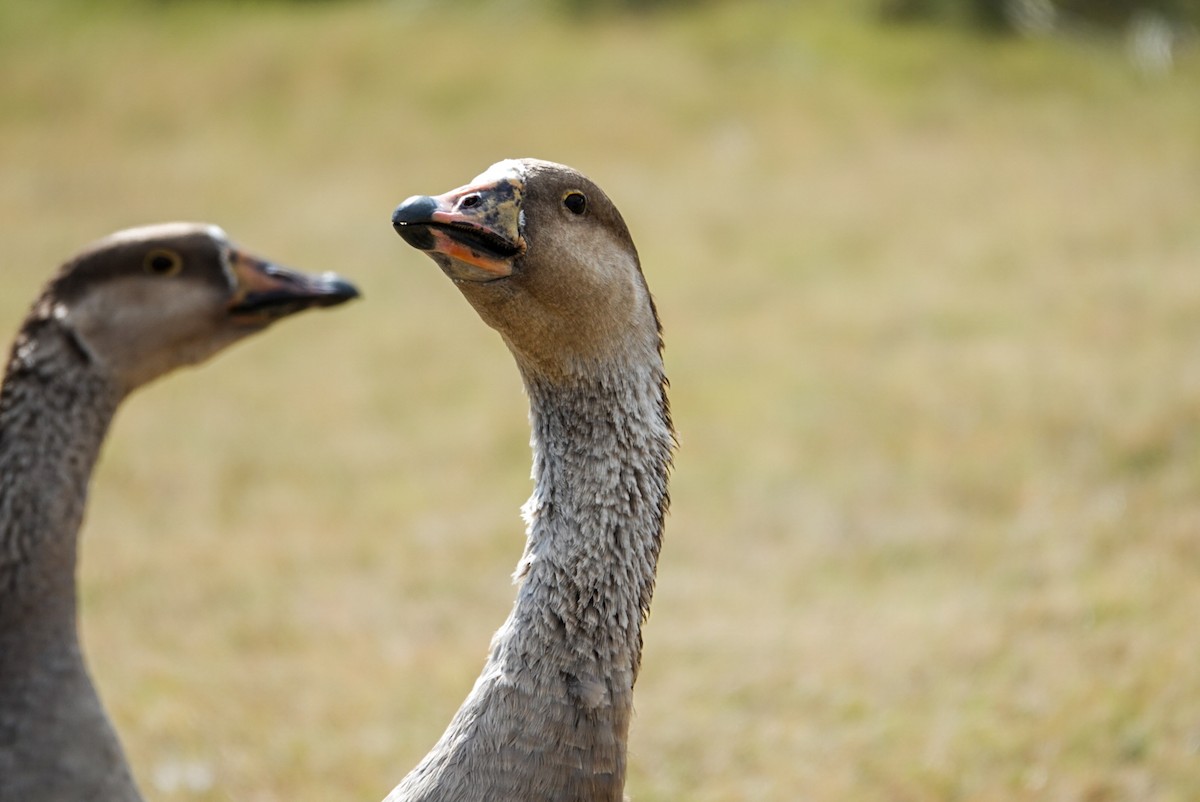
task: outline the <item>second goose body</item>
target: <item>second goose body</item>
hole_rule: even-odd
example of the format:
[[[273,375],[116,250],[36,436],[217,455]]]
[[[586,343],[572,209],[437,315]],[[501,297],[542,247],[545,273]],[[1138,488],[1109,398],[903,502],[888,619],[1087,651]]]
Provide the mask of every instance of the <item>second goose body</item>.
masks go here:
[[[137,802],[141,799],[118,740],[88,674],[76,630],[76,545],[92,470],[114,414],[128,393],[177,367],[197,362],[301,309],[337,304],[358,294],[351,285],[332,275],[310,276],[269,264],[233,247],[219,228],[195,224],[169,224],[123,231],[93,245],[67,263],[48,285],[25,321],[12,348],[0,396],[0,802]]]

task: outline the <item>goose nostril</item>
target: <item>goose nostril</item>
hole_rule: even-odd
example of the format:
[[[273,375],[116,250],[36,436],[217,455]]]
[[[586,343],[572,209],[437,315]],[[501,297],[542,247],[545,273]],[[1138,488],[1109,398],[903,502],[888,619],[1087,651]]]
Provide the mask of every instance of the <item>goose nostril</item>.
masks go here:
[[[459,209],[469,209],[479,206],[482,201],[480,194],[476,193],[472,193],[462,199],[459,205]]]

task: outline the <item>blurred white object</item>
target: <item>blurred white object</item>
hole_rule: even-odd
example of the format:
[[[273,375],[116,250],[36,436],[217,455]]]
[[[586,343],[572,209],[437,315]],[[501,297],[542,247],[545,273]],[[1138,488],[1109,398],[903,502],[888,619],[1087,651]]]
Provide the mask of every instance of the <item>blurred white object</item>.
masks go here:
[[[1131,61],[1144,74],[1157,76],[1169,73],[1173,69],[1176,33],[1174,28],[1166,17],[1159,13],[1151,11],[1143,11],[1135,15],[1129,25],[1126,40],[1127,51]]]
[[[1054,32],[1058,19],[1058,11],[1052,0],[1007,0],[1004,7],[1005,16],[1014,30],[1023,35],[1030,36],[1043,36]]]
[[[214,776],[212,768],[208,763],[196,760],[170,759],[159,763],[153,770],[152,781],[156,790],[164,794],[175,794],[186,792],[197,795],[210,791],[214,785]]]

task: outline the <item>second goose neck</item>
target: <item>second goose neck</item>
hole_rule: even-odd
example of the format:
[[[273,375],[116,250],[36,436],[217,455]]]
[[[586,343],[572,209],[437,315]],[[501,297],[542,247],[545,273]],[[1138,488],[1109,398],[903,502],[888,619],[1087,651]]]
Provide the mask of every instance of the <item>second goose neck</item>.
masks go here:
[[[0,617],[38,602],[43,616],[61,615],[73,623],[76,538],[82,520],[90,475],[122,395],[55,320],[34,321],[26,325],[14,346],[0,394]]]

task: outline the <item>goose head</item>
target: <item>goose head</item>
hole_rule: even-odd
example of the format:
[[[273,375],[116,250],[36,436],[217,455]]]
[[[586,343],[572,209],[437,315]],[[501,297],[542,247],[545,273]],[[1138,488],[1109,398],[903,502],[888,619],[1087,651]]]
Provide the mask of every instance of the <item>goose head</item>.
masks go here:
[[[655,359],[659,349],[659,327],[629,230],[614,204],[594,182],[570,167],[540,160],[524,159],[500,161],[465,185],[436,196],[412,196],[399,205],[392,216],[393,227],[408,244],[430,255],[488,324],[500,332],[524,371],[557,380]]]
[[[124,230],[91,244],[66,264],[50,284],[34,315],[59,324],[80,356],[109,377],[124,394],[178,367],[197,363],[279,319],[308,308],[333,306],[358,296],[356,287],[332,273],[315,276],[281,267],[234,246],[220,228],[206,224],[174,223]]]

